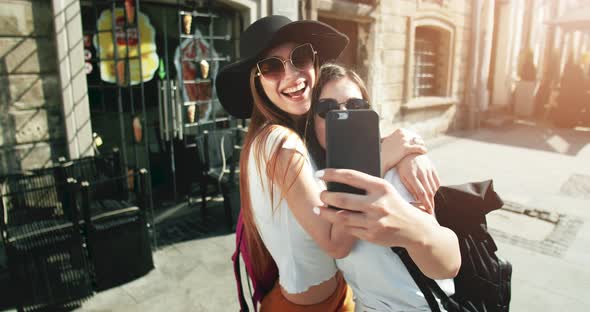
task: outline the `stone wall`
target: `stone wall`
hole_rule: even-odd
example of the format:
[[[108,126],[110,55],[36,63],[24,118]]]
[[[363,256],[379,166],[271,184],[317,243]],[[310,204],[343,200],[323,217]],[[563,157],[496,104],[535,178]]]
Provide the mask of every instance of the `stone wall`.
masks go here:
[[[65,135],[62,115],[60,86],[56,51],[54,26],[51,1],[37,0],[5,0],[1,2],[0,19],[0,174],[50,165],[58,157],[65,154]]]
[[[366,5],[364,1],[324,0],[315,0],[316,4],[305,17],[312,18],[317,16],[359,21],[359,44],[367,45],[362,47],[354,47],[365,53],[358,53],[357,69],[366,80],[374,107],[381,117],[381,133],[388,133],[399,127],[412,128],[424,136],[429,137],[442,133],[452,128],[460,128],[464,126],[463,113],[466,109],[464,102],[464,94],[468,69],[471,28],[471,0],[397,0],[375,1],[376,5]],[[453,37],[451,44],[452,61],[450,79],[450,90],[445,98],[430,104],[421,103],[417,105],[408,94],[408,84],[413,80],[413,72],[408,65],[413,61],[412,48],[413,21],[426,17],[438,21],[444,21],[452,29]]]

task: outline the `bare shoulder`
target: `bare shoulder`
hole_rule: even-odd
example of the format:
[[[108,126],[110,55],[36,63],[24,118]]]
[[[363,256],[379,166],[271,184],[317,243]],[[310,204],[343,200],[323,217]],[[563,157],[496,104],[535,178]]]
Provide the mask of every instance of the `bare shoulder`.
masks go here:
[[[283,149],[297,152],[306,155],[307,153],[304,143],[299,135],[291,129],[287,127],[279,125],[267,125],[261,129],[256,139],[256,144],[260,144],[260,148],[268,158]]]

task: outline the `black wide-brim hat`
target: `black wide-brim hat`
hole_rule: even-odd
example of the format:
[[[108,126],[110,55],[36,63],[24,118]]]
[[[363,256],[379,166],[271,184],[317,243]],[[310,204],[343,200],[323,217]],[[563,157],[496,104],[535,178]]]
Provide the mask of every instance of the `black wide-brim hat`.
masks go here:
[[[285,42],[306,43],[311,43],[316,51],[320,64],[326,61],[336,59],[347,45],[349,41],[348,37],[334,28],[324,23],[310,20],[292,21],[288,18],[283,16],[274,15],[261,18],[247,28],[240,37],[240,49],[241,59],[222,68],[216,79],[216,85],[217,95],[222,105],[228,113],[237,118],[249,118],[252,112],[253,100],[250,88],[250,74],[252,69],[267,50]]]

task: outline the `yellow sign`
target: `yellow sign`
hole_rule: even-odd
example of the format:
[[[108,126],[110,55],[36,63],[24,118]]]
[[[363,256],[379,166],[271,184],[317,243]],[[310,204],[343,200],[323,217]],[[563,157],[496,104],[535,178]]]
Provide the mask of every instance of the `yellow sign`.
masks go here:
[[[138,18],[138,23],[140,38],[138,38],[138,32],[136,26],[132,25],[134,18],[134,10],[131,10],[132,13],[125,17],[124,9],[120,8],[115,8],[115,40],[113,40],[112,24],[112,19],[113,15],[111,10],[104,10],[101,14],[97,22],[98,32],[93,39],[98,55],[101,60],[99,63],[101,79],[107,82],[116,83],[120,85],[135,85],[152,79],[159,63],[159,59],[157,53],[155,39],[155,29],[151,24],[148,17],[139,11]],[[142,76],[140,81],[140,73],[138,56],[141,50],[141,65]],[[126,19],[129,24],[126,33],[124,27]],[[115,51],[118,60],[115,65]]]

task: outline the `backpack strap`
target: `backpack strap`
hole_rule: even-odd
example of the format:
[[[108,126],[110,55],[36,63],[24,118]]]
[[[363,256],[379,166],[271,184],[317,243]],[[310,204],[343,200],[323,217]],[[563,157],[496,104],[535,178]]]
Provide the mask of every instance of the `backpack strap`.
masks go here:
[[[252,301],[252,307],[254,311],[258,311],[258,304],[262,301],[263,297],[271,291],[278,277],[278,269],[274,261],[270,263],[261,277],[256,277],[254,274],[254,268],[252,258],[247,247],[247,241],[244,237],[245,235],[245,231],[242,214],[240,211],[236,226],[236,249],[232,257],[232,258],[238,291],[238,296],[241,308],[241,311],[248,312],[248,306],[245,298],[242,284],[240,266],[239,264],[240,256],[244,263],[245,270],[248,276],[247,280],[250,291],[250,297]],[[252,286],[254,288],[254,292],[252,295]]]
[[[232,255],[232,259],[237,288],[238,294],[238,298],[241,312],[249,312],[249,308],[245,298],[243,288],[241,275],[240,262],[240,252],[243,236],[243,225],[242,214],[240,213],[238,218],[236,232],[236,248],[234,254]]]
[[[473,303],[469,302],[461,304],[448,296],[433,279],[426,277],[420,270],[411,258],[405,249],[398,247],[392,247],[392,249],[400,258],[408,270],[414,280],[424,295],[432,312],[440,312],[440,307],[434,296],[435,296],[440,300],[443,307],[449,312],[477,312],[479,311]],[[484,306],[484,311],[486,311]]]
[[[440,307],[433,294],[436,293],[440,300],[444,302],[444,301],[449,299],[448,297],[433,280],[430,280],[433,282],[440,292],[434,291],[433,292],[432,285],[426,281],[428,280],[424,275],[410,257],[407,252],[404,248],[396,247],[391,247],[392,251],[398,255],[402,261],[415,282],[423,294],[432,312],[440,312]],[[442,298],[440,295],[442,292]]]

